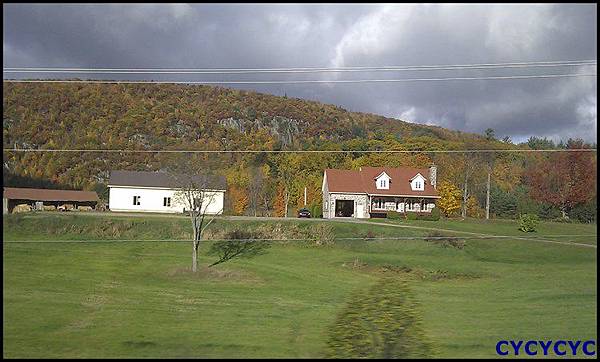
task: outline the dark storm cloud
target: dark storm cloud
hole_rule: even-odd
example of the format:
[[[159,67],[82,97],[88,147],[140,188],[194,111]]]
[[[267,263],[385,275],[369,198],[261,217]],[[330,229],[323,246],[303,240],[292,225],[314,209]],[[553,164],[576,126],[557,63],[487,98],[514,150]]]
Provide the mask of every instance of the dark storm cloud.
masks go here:
[[[206,67],[219,68],[416,65],[485,63],[523,61],[597,59],[597,22],[595,5],[319,5],[4,5],[4,66],[63,66],[86,67]],[[487,128],[493,128],[499,136],[508,136],[518,141],[532,135],[556,138],[580,137],[596,141],[597,117],[596,77],[555,79],[434,82],[389,84],[283,85],[246,85],[241,88],[337,104],[349,110],[375,113],[416,122],[480,133]],[[454,72],[419,72],[352,74],[208,76],[170,76],[171,80],[276,79],[331,79],[429,77],[555,73],[595,73],[596,67],[585,69],[570,68]],[[142,76],[130,76],[129,79],[149,79]]]

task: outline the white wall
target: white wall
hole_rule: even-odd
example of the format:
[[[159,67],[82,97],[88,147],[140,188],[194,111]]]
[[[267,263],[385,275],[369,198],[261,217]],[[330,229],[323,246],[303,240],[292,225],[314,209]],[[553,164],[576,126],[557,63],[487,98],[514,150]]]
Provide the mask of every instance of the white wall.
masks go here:
[[[175,196],[176,190],[172,189],[163,189],[124,187],[120,187],[110,186],[109,197],[109,210],[114,211],[158,212],[171,213],[179,213],[183,212],[184,203],[178,201]],[[206,202],[211,201],[207,208],[207,214],[215,214],[223,211],[224,199],[224,191],[208,192],[205,197]],[[163,206],[164,197],[171,197],[171,207]],[[140,205],[133,205],[133,196],[140,196]]]

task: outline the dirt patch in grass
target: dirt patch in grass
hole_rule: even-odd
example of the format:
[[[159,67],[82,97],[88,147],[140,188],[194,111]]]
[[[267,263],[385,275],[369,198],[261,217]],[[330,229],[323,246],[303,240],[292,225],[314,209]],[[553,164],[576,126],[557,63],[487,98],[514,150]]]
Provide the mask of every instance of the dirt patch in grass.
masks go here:
[[[183,279],[193,279],[213,281],[222,281],[260,283],[264,281],[259,277],[249,272],[216,267],[200,267],[196,273],[192,272],[190,267],[180,267],[172,269],[167,272],[167,276],[170,278]]]
[[[130,347],[137,348],[152,347],[158,345],[154,342],[150,341],[125,341],[124,340],[123,345]]]
[[[370,265],[356,258],[354,261],[342,263],[342,267],[366,273],[381,275],[397,275],[416,280],[427,281],[437,281],[455,279],[462,279],[464,280],[481,278],[481,276],[474,273],[458,273],[440,269],[436,270],[428,270],[426,269],[407,266],[387,264],[381,265]]]

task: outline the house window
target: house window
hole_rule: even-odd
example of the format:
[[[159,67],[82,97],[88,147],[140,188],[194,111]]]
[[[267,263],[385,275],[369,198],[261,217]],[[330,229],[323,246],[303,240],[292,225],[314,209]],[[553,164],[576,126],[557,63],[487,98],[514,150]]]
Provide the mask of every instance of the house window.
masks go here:
[[[380,187],[382,188],[386,188],[386,181],[387,180],[383,179],[381,180],[380,181]]]
[[[142,197],[138,196],[133,196],[133,205],[139,206],[140,204],[140,198]]]
[[[164,197],[163,200],[163,206],[170,207],[171,205],[171,197]]]

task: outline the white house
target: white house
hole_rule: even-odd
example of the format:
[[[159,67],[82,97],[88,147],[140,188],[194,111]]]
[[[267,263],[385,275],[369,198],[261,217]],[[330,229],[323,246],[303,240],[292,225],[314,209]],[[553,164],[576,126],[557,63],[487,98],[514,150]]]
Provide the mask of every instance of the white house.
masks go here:
[[[181,197],[176,177],[167,173],[159,172],[117,171],[111,171],[108,185],[109,191],[109,207],[110,211],[177,213],[184,213],[185,205]],[[206,207],[206,214],[215,214],[222,213],[224,204],[224,194],[227,188],[224,177],[211,177],[208,185],[204,190],[204,199],[203,203]]]
[[[436,188],[436,176],[437,170],[435,166],[428,168],[414,168],[362,167],[357,170],[347,170],[325,169],[322,188],[323,198],[323,218],[343,217],[366,218],[382,216],[389,212],[416,212],[429,213],[435,206],[436,201],[439,197]]]

